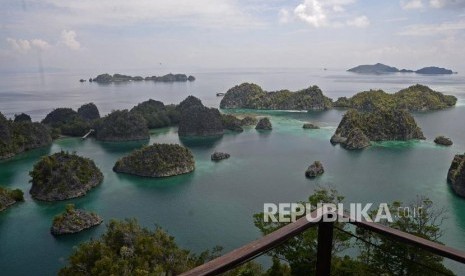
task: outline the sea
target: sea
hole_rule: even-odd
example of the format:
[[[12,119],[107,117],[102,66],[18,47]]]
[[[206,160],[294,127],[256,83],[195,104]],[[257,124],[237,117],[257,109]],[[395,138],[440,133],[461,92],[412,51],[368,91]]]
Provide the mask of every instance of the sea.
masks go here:
[[[153,229],[158,225],[170,233],[181,247],[198,252],[220,245],[227,252],[259,238],[261,234],[253,223],[253,214],[263,211],[263,203],[285,203],[304,201],[318,188],[333,188],[345,197],[344,203],[386,203],[401,201],[407,204],[423,196],[431,199],[436,207],[446,209],[445,219],[441,225],[443,236],[439,239],[444,244],[465,251],[465,199],[456,196],[446,182],[447,172],[454,155],[465,153],[465,77],[461,74],[431,76],[414,74],[359,75],[335,68],[273,68],[181,69],[174,71],[157,68],[122,72],[108,72],[143,76],[162,75],[170,72],[191,74],[197,78],[194,82],[162,83],[147,81],[104,85],[78,81],[97,75],[84,72],[4,73],[0,75],[0,112],[10,118],[22,112],[29,114],[36,121],[40,121],[52,110],[59,107],[77,108],[83,104],[94,102],[103,116],[116,109],[128,109],[151,98],[168,104],[180,102],[190,94],[200,98],[205,105],[218,108],[221,98],[216,95],[244,82],[256,83],[268,91],[287,89],[294,91],[317,84],[327,96],[335,99],[371,89],[381,89],[391,93],[415,84],[424,84],[435,90],[456,96],[459,100],[455,107],[441,111],[413,113],[414,117],[428,139],[423,141],[383,142],[361,151],[347,151],[328,142],[345,111],[338,109],[317,112],[285,111],[223,110],[223,112],[242,116],[246,114],[269,117],[273,125],[271,133],[257,132],[252,126],[241,133],[226,133],[223,137],[214,139],[180,140],[175,127],[151,130],[150,141],[114,143],[102,142],[93,139],[65,138],[54,141],[50,147],[33,150],[0,162],[0,186],[23,189],[26,200],[0,213],[0,275],[54,275],[67,263],[67,259],[78,244],[92,238],[96,239],[106,230],[104,225],[73,235],[54,237],[49,233],[53,217],[62,212],[67,204],[74,203],[77,207],[96,212],[108,223],[112,219],[136,218],[141,225]],[[60,202],[49,203],[33,200],[29,194],[30,184],[29,172],[41,157],[62,150],[69,151],[93,159],[104,174],[104,182],[83,197]],[[152,143],[177,143],[189,147],[195,156],[196,168],[193,173],[161,179],[151,179],[113,173],[112,168],[118,159],[136,149]],[[315,179],[307,179],[304,174],[307,167],[316,160],[321,161],[326,173]],[[455,142],[451,147],[438,146],[433,141],[438,134],[448,136]],[[211,161],[210,156],[215,150],[231,153],[231,158],[217,163]],[[465,265],[446,260],[446,265],[458,274],[465,274]],[[303,130],[302,124],[309,121],[320,126],[318,130]]]

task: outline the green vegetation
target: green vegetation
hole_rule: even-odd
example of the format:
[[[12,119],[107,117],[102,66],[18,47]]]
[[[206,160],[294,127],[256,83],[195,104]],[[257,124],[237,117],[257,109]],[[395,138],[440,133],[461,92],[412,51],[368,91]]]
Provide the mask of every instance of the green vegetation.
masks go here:
[[[410,111],[415,111],[438,110],[454,106],[458,100],[455,96],[445,95],[443,93],[435,91],[426,86],[417,84],[401,90],[396,93],[392,94],[387,93],[381,90],[371,90],[358,93],[350,98],[342,97],[337,100],[334,104],[335,107],[353,108],[358,110],[367,111],[371,111],[381,109],[391,109],[393,108],[406,109]]]
[[[15,114],[14,118],[14,122],[32,122],[32,121],[31,117],[27,114],[23,113],[19,114]]]
[[[257,118],[249,116],[244,117],[241,121],[241,125],[244,126],[255,126],[258,122]]]
[[[64,200],[85,195],[87,191],[101,183],[103,179],[103,175],[92,160],[79,156],[74,153],[70,153],[62,151],[52,155],[44,157],[34,165],[33,169],[29,174],[32,178],[30,181],[32,185],[30,192],[33,197],[40,200],[49,201]]]
[[[81,106],[77,111],[78,115],[83,119],[89,121],[91,121],[96,120],[100,118],[100,114],[98,109],[96,105],[93,103],[89,103]]]
[[[272,125],[269,119],[270,118],[264,117],[266,118],[261,118],[257,124],[255,128],[255,129],[260,130],[272,130]]]
[[[116,172],[126,173],[140,176],[151,177],[164,177],[182,174],[190,172],[195,169],[195,161],[191,151],[186,148],[176,144],[154,144],[135,151],[117,161],[113,169]]]
[[[96,132],[96,139],[104,141],[120,141],[143,140],[149,139],[149,132],[147,126],[147,122],[141,114],[137,113],[130,112],[127,110],[117,110],[109,114],[97,122],[95,126]]]
[[[365,231],[357,228],[354,234],[345,223],[335,221],[335,228],[332,254],[331,275],[424,275],[436,271],[450,275],[454,274],[442,264],[443,258],[432,253],[403,244],[372,232]],[[317,234],[318,229],[314,227],[309,229],[299,236],[295,237],[268,253],[274,259],[272,268],[282,270],[287,266],[291,273],[272,275],[314,275],[316,266]],[[394,202],[388,207],[393,217],[393,222],[382,221],[386,226],[412,234],[437,243],[442,234],[440,226],[444,217],[443,210],[435,209],[431,201],[425,198],[421,198],[409,206],[411,211],[415,207],[422,206],[422,211],[415,216],[398,213],[399,207],[404,206],[399,202]],[[338,195],[335,190],[318,189],[308,200],[312,207],[320,203],[340,203],[344,198]],[[262,213],[254,214],[254,223],[264,236],[286,225],[288,223],[264,222]],[[344,250],[357,247],[360,253],[356,256],[343,256]],[[348,233],[362,238],[369,243],[352,238]],[[417,263],[425,265],[433,269],[432,271],[425,268]],[[377,210],[373,211],[372,215],[376,214]],[[269,274],[253,274],[257,275],[271,275]]]
[[[100,118],[99,112],[96,106],[92,103],[88,103],[80,107],[77,112],[70,108],[58,108],[49,113],[46,117],[42,122],[44,124],[48,126],[53,129],[54,138],[56,138],[60,135],[75,136],[81,137],[94,127],[96,120]]]
[[[331,140],[334,143],[344,142],[349,135],[351,131],[357,128],[371,141],[401,140],[401,141],[413,139],[425,139],[421,130],[417,125],[414,119],[409,112],[405,110],[387,109],[381,109],[370,112],[361,112],[354,110],[348,110],[343,117],[334,135]]]
[[[54,217],[53,223],[51,229],[51,233],[54,235],[73,234],[98,225],[104,221],[97,214],[84,211],[85,210],[76,209],[74,204],[68,204],[66,207],[65,212]]]
[[[294,92],[287,90],[283,90],[272,92],[265,92],[259,85],[248,83],[244,83],[228,90],[225,95],[220,104],[220,108],[228,109],[233,108],[264,109],[277,110],[325,110],[332,107],[332,100],[329,98],[324,96],[321,90],[316,86],[312,86],[308,88]]]
[[[218,109],[205,107],[199,99],[193,96],[189,96],[177,106],[177,110],[181,112],[181,117],[178,129],[178,135],[184,137],[192,136],[196,137],[215,136],[220,136],[224,134],[222,117]]]
[[[180,117],[180,113],[174,105],[169,105],[165,106],[162,102],[150,99],[150,100],[141,103],[131,109],[129,112],[139,114],[147,121],[147,127],[150,129],[165,127],[179,124]]]
[[[232,115],[226,114],[222,114],[221,116],[222,122],[224,129],[225,129],[237,132],[242,132],[243,130],[242,125],[242,121],[236,117]]]
[[[111,221],[107,226],[107,231],[100,238],[80,244],[68,259],[68,264],[60,270],[58,275],[177,275],[217,257],[221,249],[219,248],[196,255],[186,250],[179,248],[174,239],[160,228],[151,231],[138,225],[134,219],[124,221]],[[442,264],[443,258],[418,248],[413,247],[360,228],[355,228],[344,222],[335,221],[332,251],[331,275],[363,275],[425,275],[433,272],[452,275],[454,274]],[[253,260],[224,274],[226,276],[266,276],[315,275],[318,229],[314,227],[280,245],[267,253],[273,260],[272,266],[266,271]],[[418,198],[414,203],[407,205],[410,209],[421,207],[421,211],[414,215],[400,212],[405,205],[398,201],[387,206],[394,221],[381,220],[382,224],[437,243],[442,234],[440,226],[444,218],[444,211],[434,207],[432,202],[426,198]],[[341,203],[344,199],[337,191],[320,188],[302,204],[309,203],[314,212],[318,203]],[[254,214],[254,224],[264,236],[288,224],[284,222],[265,222],[263,213]],[[344,255],[348,249],[356,249],[356,254]],[[371,215],[375,215],[378,210],[372,210]],[[70,206],[70,212],[74,212],[74,207]]]
[[[187,250],[181,248],[176,244],[175,239],[160,228],[156,228],[152,231],[142,227],[134,220],[128,220],[124,221],[111,221],[107,226],[107,231],[98,239],[90,241],[80,244],[68,260],[68,264],[58,272],[60,276],[74,275],[177,275],[216,257],[221,248],[215,248],[211,251],[205,251],[198,255],[194,254]]]
[[[18,189],[11,190],[0,186],[0,211],[4,210],[8,207],[12,205],[17,202],[24,201],[24,198],[22,190]]]
[[[52,140],[49,130],[43,125],[39,123],[34,123],[23,121],[16,122],[6,119],[0,112],[0,159],[4,159],[12,157],[19,153],[29,150],[49,145],[51,144]]]
[[[382,271],[390,275],[424,275],[433,273],[436,275],[453,275],[455,274],[443,265],[443,257],[422,249],[401,243],[381,235],[358,228],[356,234],[375,246],[367,246],[367,244],[359,241],[358,244],[361,254],[357,258],[365,266],[373,271]],[[407,205],[397,201],[389,205],[390,213],[396,215],[393,222],[381,221],[381,223],[387,226],[437,243],[442,244],[439,240],[444,233],[440,228],[445,218],[444,213],[444,209],[435,208],[432,201],[424,197],[418,197],[415,201]],[[408,206],[410,211],[417,210],[416,214],[407,213],[403,207]],[[374,216],[377,210],[373,210],[372,215]]]

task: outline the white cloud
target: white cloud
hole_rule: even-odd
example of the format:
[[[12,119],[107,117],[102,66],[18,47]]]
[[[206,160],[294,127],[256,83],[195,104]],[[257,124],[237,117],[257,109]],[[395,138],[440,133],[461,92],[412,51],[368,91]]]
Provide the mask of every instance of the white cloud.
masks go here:
[[[423,2],[422,0],[413,0],[405,1],[407,0],[402,0],[400,3],[402,9],[406,10],[421,9],[424,7]]]
[[[51,0],[29,0],[42,3],[45,2],[51,6],[64,12],[54,15],[54,20],[59,20],[68,23],[73,21],[73,27],[79,25],[92,25],[117,26],[134,24],[139,23],[184,23],[190,26],[198,26],[214,28],[223,27],[248,27],[262,25],[248,14],[238,1],[230,0],[198,0],[194,1],[190,0],[140,0],[136,1],[118,0],[85,0],[73,1]]]
[[[72,50],[79,50],[81,46],[79,42],[76,40],[76,36],[77,36],[76,32],[72,30],[68,31],[69,30],[63,30],[61,36],[61,43],[62,43]]]
[[[305,0],[297,6],[294,10],[295,17],[315,28],[326,27],[339,27],[346,26],[365,27],[369,25],[369,19],[365,16],[361,16],[349,19],[344,22],[337,19],[343,17],[350,17],[346,11],[348,6],[354,3],[356,0]]]
[[[288,23],[290,20],[290,14],[288,10],[283,8],[284,9],[280,9],[278,16],[280,24],[281,23]]]
[[[16,39],[11,38],[7,38],[6,40],[11,47],[16,51],[23,53],[24,53],[28,52],[31,48],[30,42],[28,40]]]
[[[429,3],[431,7],[439,9],[442,8],[447,8],[460,9],[465,8],[465,0],[430,0]]]
[[[26,53],[32,49],[42,50],[40,51],[46,50],[50,48],[50,44],[47,42],[41,39],[37,39],[27,40],[21,39],[7,38],[6,40],[12,49],[18,52],[22,53]]]
[[[370,24],[369,19],[365,16],[360,16],[351,20],[348,20],[347,23],[348,26],[352,26],[360,28],[364,28],[369,26]]]
[[[327,16],[327,11],[323,8],[323,4],[316,0],[306,0],[297,6],[294,10],[294,14],[301,20],[306,22],[314,27],[319,27],[328,25]]]
[[[34,47],[40,50],[46,50],[50,48],[51,47],[49,43],[43,40],[39,39],[34,39],[32,40],[31,40],[30,44]]]
[[[422,24],[412,25],[405,27],[402,31],[398,33],[399,35],[410,36],[429,36],[441,34],[448,34],[458,31],[465,30],[465,20],[462,20],[454,22],[445,22],[438,24]]]

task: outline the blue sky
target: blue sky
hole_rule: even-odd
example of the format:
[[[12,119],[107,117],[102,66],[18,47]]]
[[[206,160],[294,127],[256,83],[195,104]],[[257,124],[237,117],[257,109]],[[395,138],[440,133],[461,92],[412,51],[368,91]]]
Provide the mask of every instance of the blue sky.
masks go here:
[[[465,71],[465,0],[392,0],[388,1],[336,0],[298,0],[294,1],[272,0],[133,0],[81,0],[77,1],[53,0],[1,0],[0,21],[0,71],[35,69],[40,62],[45,68],[62,68],[66,70],[90,70],[98,72],[152,68],[161,63],[174,67],[221,68],[270,67],[349,68],[356,65],[380,62],[401,68],[415,69],[426,66],[434,65]]]

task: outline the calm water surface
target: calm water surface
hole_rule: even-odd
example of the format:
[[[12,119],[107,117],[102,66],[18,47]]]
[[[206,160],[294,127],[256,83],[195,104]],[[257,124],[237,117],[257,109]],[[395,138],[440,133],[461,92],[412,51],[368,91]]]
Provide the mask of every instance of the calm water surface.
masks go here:
[[[0,111],[8,116],[21,112],[31,114],[34,120],[40,120],[55,107],[77,107],[90,101],[95,102],[103,115],[114,109],[128,108],[150,98],[176,104],[190,94],[200,98],[206,105],[218,107],[220,99],[214,95],[244,81],[254,82],[269,90],[289,88],[294,91],[317,83],[329,97],[350,96],[362,90],[380,88],[393,92],[416,83],[426,84],[437,90],[456,95],[460,99],[457,107],[442,111],[413,114],[429,140],[417,142],[387,142],[378,144],[361,152],[350,152],[328,143],[344,111],[334,110],[323,112],[254,112],[261,116],[270,116],[274,130],[269,133],[260,133],[250,128],[239,134],[229,133],[216,140],[180,141],[174,127],[152,131],[150,142],[109,143],[71,138],[55,141],[51,147],[32,151],[0,163],[0,185],[25,190],[26,202],[17,205],[0,214],[0,266],[2,275],[52,275],[64,264],[74,246],[81,242],[100,235],[105,229],[104,225],[76,235],[56,238],[48,233],[53,217],[62,211],[67,203],[99,213],[104,219],[136,217],[145,227],[160,225],[176,238],[180,246],[199,251],[218,245],[224,246],[226,251],[256,239],[260,235],[253,225],[252,214],[261,211],[265,202],[293,202],[305,199],[319,186],[336,188],[350,202],[390,202],[396,200],[411,202],[419,195],[428,196],[439,206],[447,208],[448,218],[442,227],[445,231],[442,242],[465,251],[465,200],[455,196],[445,181],[447,171],[454,154],[465,152],[465,79],[461,75],[443,76],[394,75],[378,76],[359,76],[339,70],[322,71],[313,69],[275,70],[257,69],[253,70],[181,71],[197,76],[196,82],[167,84],[147,82],[112,85],[102,85],[77,82],[79,78],[89,78],[87,74],[13,75],[0,75]],[[79,154],[93,159],[105,175],[105,181],[85,197],[56,203],[44,203],[32,200],[27,192],[30,187],[28,173],[40,157],[61,150],[75,151]],[[151,179],[115,174],[111,169],[118,158],[147,143],[182,143],[193,151],[196,161],[196,170],[191,174],[163,179]],[[315,160],[321,160],[327,172],[320,178],[310,181],[304,177],[305,168]],[[455,143],[452,147],[437,147],[432,141],[439,133],[451,137]],[[210,162],[210,154],[216,150],[229,152],[232,157],[219,163]],[[322,126],[320,130],[303,131],[302,122],[315,122]],[[465,267],[452,262],[448,263],[460,274],[465,273]],[[168,72],[126,72],[122,73],[149,75]],[[246,109],[227,112],[243,114],[253,112]]]

